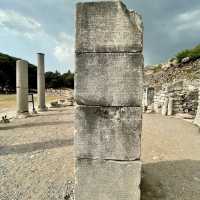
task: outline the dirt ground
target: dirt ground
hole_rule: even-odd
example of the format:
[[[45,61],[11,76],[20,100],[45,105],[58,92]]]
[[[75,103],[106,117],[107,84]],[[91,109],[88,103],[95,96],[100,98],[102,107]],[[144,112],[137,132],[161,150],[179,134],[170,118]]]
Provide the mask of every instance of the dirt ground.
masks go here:
[[[26,119],[17,119],[7,125],[0,125],[0,200],[56,200],[64,199],[69,181],[74,181],[74,176],[73,172],[74,166],[73,139],[74,107],[68,107],[66,108],[55,109]],[[144,115],[142,143],[143,176],[141,185],[142,189],[142,200],[200,200],[200,136],[199,129],[192,124],[179,119],[164,117],[154,114]]]
[[[69,107],[66,109],[51,110],[27,119],[17,119],[7,125],[0,125],[0,200],[56,200],[64,199],[67,189],[68,181],[73,180],[73,169],[74,164],[73,157],[73,107]]]
[[[200,200],[200,133],[198,128],[190,123],[182,120],[168,117],[164,117],[154,114],[144,115],[143,128],[142,153],[142,159],[144,163],[143,168],[142,193],[142,200]]]

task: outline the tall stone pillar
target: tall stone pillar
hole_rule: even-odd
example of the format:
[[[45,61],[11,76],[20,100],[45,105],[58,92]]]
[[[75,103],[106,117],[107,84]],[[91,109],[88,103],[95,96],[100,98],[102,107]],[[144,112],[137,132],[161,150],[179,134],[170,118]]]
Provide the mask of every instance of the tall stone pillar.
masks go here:
[[[142,119],[143,68],[143,26],[141,16],[133,11],[129,11],[121,1],[98,1],[100,2],[77,3],[76,28],[76,58],[75,81],[75,99],[77,104],[75,112],[75,151],[76,158],[75,181],[75,200],[98,200],[102,199],[117,200],[140,200],[140,195],[141,167],[140,155]]]
[[[173,98],[171,97],[169,98],[168,107],[168,116],[172,116],[173,114]]]
[[[165,116],[167,115],[168,111],[168,103],[169,101],[167,97],[166,97],[162,106],[162,115]]]
[[[45,55],[41,53],[38,53],[37,56],[38,61],[37,76],[37,84],[38,100],[38,107],[39,111],[46,111],[47,109],[46,105],[45,104],[45,70],[44,57]]]
[[[148,87],[146,87],[143,95],[145,96],[143,96],[144,102],[144,106],[148,106]]]
[[[17,114],[20,115],[20,114],[24,115],[28,114],[28,79],[28,63],[26,61],[22,60],[18,60],[16,63],[16,94],[17,110]]]

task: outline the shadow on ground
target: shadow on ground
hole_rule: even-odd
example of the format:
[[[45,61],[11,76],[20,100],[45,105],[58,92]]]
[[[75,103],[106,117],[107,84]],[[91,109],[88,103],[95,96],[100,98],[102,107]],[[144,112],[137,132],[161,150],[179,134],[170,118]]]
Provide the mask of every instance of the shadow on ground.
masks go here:
[[[30,123],[15,125],[6,124],[8,125],[6,126],[0,127],[0,131],[3,130],[7,130],[21,128],[37,127],[46,126],[50,126],[62,124],[71,124],[69,123],[73,124],[73,121],[57,121],[53,122],[44,122]]]
[[[44,142],[38,143],[22,144],[18,145],[4,146],[0,146],[0,156],[4,155],[15,154],[20,154],[30,152],[41,150],[56,148],[73,145],[73,139],[68,139],[70,140],[55,140]]]
[[[200,200],[200,161],[188,160],[182,160],[180,161],[168,161],[143,165],[143,175],[141,187],[142,191],[142,195],[141,200]]]

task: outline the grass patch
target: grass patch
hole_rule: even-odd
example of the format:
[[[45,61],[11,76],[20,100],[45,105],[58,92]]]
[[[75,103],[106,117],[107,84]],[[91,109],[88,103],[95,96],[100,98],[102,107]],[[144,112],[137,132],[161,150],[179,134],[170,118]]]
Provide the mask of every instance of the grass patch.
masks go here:
[[[14,94],[10,95],[0,95],[0,109],[3,108],[14,108],[16,105],[16,95]],[[56,96],[46,96],[46,103],[49,103],[50,102],[58,99],[62,97],[58,96],[60,97]],[[37,105],[37,95],[34,95],[34,100]]]
[[[182,51],[178,53],[177,54],[176,56],[178,63],[181,63],[182,59],[188,57],[191,59],[189,60],[195,61],[196,59],[200,58],[200,45],[197,45],[197,46],[191,49],[187,49]]]

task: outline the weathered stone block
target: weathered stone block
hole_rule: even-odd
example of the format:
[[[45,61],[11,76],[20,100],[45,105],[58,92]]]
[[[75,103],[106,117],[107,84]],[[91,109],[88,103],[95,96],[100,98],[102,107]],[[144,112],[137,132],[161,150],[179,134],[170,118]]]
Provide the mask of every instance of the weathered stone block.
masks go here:
[[[112,161],[103,161],[95,160],[81,159],[76,161],[76,166],[75,195],[75,199],[82,200],[140,200],[140,191],[139,186],[140,188],[141,172],[141,162],[137,161],[126,162]]]
[[[113,106],[141,106],[142,101],[143,85],[143,57],[141,54],[129,53],[89,53],[85,54],[80,54],[76,56],[75,88],[75,99],[78,105],[90,105]]]
[[[139,107],[102,107],[76,106],[75,117],[76,118],[75,125],[75,149],[77,158],[107,159],[122,160],[135,160],[140,158],[141,129],[142,127],[142,109]]]
[[[124,4],[120,1],[108,1],[104,2],[100,1],[100,2],[77,3],[76,22],[76,52],[124,52],[141,52],[143,48],[143,26],[141,16],[134,11],[129,11]]]

